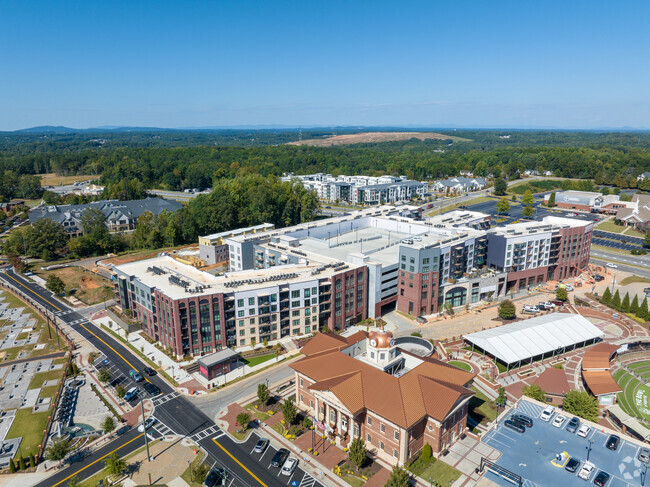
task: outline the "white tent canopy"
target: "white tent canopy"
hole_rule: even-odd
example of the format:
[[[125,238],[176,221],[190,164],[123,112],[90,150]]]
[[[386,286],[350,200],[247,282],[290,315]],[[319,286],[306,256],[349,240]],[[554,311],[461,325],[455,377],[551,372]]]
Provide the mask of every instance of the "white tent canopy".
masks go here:
[[[603,332],[580,314],[552,313],[522,321],[511,323],[497,328],[464,335],[463,338],[506,364],[523,362],[544,354],[573,347],[578,344],[594,340],[603,336]]]

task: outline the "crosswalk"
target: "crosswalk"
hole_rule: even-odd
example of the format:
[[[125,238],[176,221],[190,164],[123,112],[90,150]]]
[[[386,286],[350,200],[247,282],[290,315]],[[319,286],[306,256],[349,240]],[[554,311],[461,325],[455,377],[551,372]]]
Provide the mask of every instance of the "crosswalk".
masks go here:
[[[194,434],[189,437],[195,442],[199,442],[209,437],[218,438],[225,435],[225,432],[221,430],[215,425],[209,427]]]
[[[305,473],[299,485],[299,487],[313,487],[316,482],[316,479],[310,475],[311,474],[305,472]]]
[[[540,406],[529,402],[525,400],[521,400],[517,406],[517,412],[528,416],[532,418],[538,418],[540,415],[543,408]]]
[[[174,392],[161,396],[156,397],[152,401],[154,405],[154,407],[157,407],[181,395],[178,392],[174,391]]]
[[[69,322],[66,323],[69,325],[74,325],[83,323],[87,321],[86,319],[82,318]]]
[[[175,435],[176,433],[169,427],[165,424],[159,421],[153,426],[154,430],[164,437],[164,436]]]

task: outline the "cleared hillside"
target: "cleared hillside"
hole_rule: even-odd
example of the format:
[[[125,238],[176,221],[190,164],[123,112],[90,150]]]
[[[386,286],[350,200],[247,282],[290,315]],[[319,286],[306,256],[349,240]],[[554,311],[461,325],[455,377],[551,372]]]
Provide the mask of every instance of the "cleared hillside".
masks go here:
[[[321,147],[328,147],[353,144],[376,143],[395,141],[409,140],[414,138],[420,140],[434,139],[443,140],[451,140],[455,142],[468,141],[470,140],[434,132],[363,132],[363,133],[336,135],[325,138],[317,138],[291,142],[286,145],[305,145]]]

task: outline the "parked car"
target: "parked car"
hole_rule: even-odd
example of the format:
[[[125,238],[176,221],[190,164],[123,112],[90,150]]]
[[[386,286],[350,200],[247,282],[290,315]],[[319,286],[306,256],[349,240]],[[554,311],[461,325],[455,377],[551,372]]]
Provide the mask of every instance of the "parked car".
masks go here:
[[[550,309],[554,309],[556,306],[555,304],[549,301],[547,301],[539,304],[543,304],[546,307]]]
[[[643,462],[641,463],[646,463],[650,462],[650,449],[646,448],[641,448],[639,452],[637,457],[639,461]]]
[[[550,421],[550,420],[553,415],[555,411],[555,407],[549,406],[548,407],[544,409],[540,415],[540,419],[547,422]]]
[[[612,263],[607,263],[606,266],[610,268],[614,268],[615,269],[619,267],[616,264]]]
[[[596,476],[594,479],[593,483],[601,487],[604,487],[607,483],[610,477],[610,475],[604,471],[600,471]]]
[[[535,314],[539,312],[540,310],[537,306],[531,305],[524,305],[522,308],[522,312],[526,313]]]
[[[556,415],[552,422],[552,424],[553,426],[558,428],[562,427],[566,419],[564,416],[557,414],[559,415]]]
[[[151,383],[147,382],[148,383],[145,383],[143,387],[147,393],[148,392],[151,396],[155,396],[160,394],[161,392],[159,388],[155,385]]]
[[[552,303],[557,306],[560,307],[564,306],[565,303],[563,301],[557,300],[553,300]]]
[[[581,465],[581,461],[575,458],[576,457],[571,457],[567,463],[565,467],[566,470],[572,473],[575,473]]]
[[[619,436],[614,435],[610,435],[607,441],[605,447],[613,451],[616,451],[618,447],[620,440]]]
[[[298,459],[293,457],[292,457],[288,459],[287,459],[283,466],[281,471],[282,475],[289,476],[293,473],[296,468],[298,464]]]
[[[595,470],[595,466],[589,462],[585,462],[585,463],[580,470],[578,474],[578,477],[584,480],[589,480],[589,479],[594,471]]]
[[[504,421],[504,426],[520,433],[524,433],[526,428],[519,423],[509,419]]]
[[[511,417],[512,420],[516,420],[522,423],[527,427],[529,427],[529,428],[533,426],[533,422],[532,418],[522,414],[514,413]]]
[[[273,457],[271,461],[271,466],[274,467],[279,468],[284,465],[285,462],[289,456],[290,452],[286,449],[284,448],[280,448]]]
[[[574,287],[572,285],[568,284],[565,285],[566,291],[570,292],[573,291],[574,291]]]
[[[144,423],[141,423],[138,428],[138,432],[144,433],[145,429],[146,426],[147,432],[157,421],[156,417],[151,416],[145,420]]]
[[[133,399],[138,396],[138,388],[136,387],[132,387],[125,393],[124,400],[128,402],[129,402]]]
[[[545,303],[539,303],[537,306],[539,310],[544,311],[550,310],[552,308],[547,307]]]
[[[649,293],[650,291],[650,287],[647,287],[643,289],[644,294],[645,293]]]
[[[573,417],[569,422],[566,427],[566,430],[571,433],[575,433],[580,426],[580,422],[578,418],[577,417]]]
[[[143,370],[146,375],[150,376],[154,376],[156,375],[156,371],[149,367],[144,367],[144,369]]]
[[[577,435],[581,437],[586,438],[590,432],[591,431],[591,427],[585,424],[582,424],[579,428],[577,432]]]
[[[265,438],[260,438],[256,444],[254,448],[254,452],[257,453],[262,453],[265,451],[269,444],[269,439]]]
[[[213,468],[208,474],[204,482],[204,487],[214,487],[224,485],[226,485],[227,473],[225,469],[221,468]]]
[[[134,369],[131,369],[129,372],[129,376],[136,382],[140,382],[144,380],[144,379],[140,373]]]
[[[598,282],[602,281],[604,280],[604,276],[597,274],[595,275],[594,276],[594,280]]]

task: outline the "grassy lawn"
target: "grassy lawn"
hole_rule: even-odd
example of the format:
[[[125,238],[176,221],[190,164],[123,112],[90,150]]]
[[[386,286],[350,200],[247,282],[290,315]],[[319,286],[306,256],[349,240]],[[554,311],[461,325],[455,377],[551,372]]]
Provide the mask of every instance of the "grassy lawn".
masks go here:
[[[472,369],[470,365],[464,362],[460,361],[455,361],[453,360],[448,362],[448,364],[469,372],[471,372]]]
[[[64,373],[64,369],[59,369],[35,374],[30,384],[29,389],[35,389],[41,387],[44,382],[48,380],[57,380],[62,378]]]
[[[251,414],[253,416],[261,421],[265,421],[267,419],[271,417],[272,416],[264,411],[265,410],[256,409],[253,404],[249,404],[245,406],[245,409],[249,411]]]
[[[59,386],[55,385],[54,386],[50,386],[42,388],[40,392],[39,397],[43,398],[48,397],[54,397],[56,394],[59,388]]]
[[[356,487],[362,487],[366,482],[365,480],[359,477],[348,475],[347,476],[343,476],[340,478],[350,485]]]
[[[630,369],[633,370],[650,367],[650,362],[646,361],[639,361],[641,362],[636,362],[631,364],[626,367]],[[622,372],[622,370],[620,370],[616,372]]]
[[[41,175],[41,186],[52,186],[67,185],[72,184],[76,181],[87,181],[99,178],[97,176],[89,175],[60,176],[54,173],[49,173]]]
[[[22,437],[21,448],[23,456],[27,456],[31,453],[36,454],[41,440],[43,436],[43,431],[46,427],[50,412],[33,413],[31,408],[19,409],[8,433],[7,439]]]
[[[441,461],[432,458],[430,462],[426,463],[418,459],[409,466],[408,470],[426,481],[431,480],[436,482],[436,485],[450,485],[461,476],[461,472],[448,465]]]
[[[61,279],[66,285],[66,290],[75,290],[73,295],[78,299],[89,305],[97,304],[111,298],[113,294],[110,281],[80,267],[74,266],[46,271],[39,267],[33,271],[45,280],[51,275],[55,275]]]
[[[604,246],[591,244],[591,250],[598,250],[600,251],[623,256],[631,256],[630,252],[620,249]],[[606,258],[598,257],[598,259],[603,260],[612,260]]]
[[[454,210],[462,206],[468,206],[481,203],[492,201],[496,202],[497,200],[494,198],[486,196],[481,196],[465,201],[458,202],[445,206],[443,206],[442,211],[438,210],[431,210],[426,216],[436,216],[439,212],[444,213]]]
[[[249,366],[249,367],[253,367],[260,364],[272,359],[275,357],[275,353],[269,353],[271,354],[262,355],[254,357],[252,357],[249,359],[244,359],[245,364]]]
[[[469,400],[468,413],[477,423],[490,422],[495,420],[497,415],[495,406],[493,401],[486,396],[474,386],[469,387],[475,392],[475,395]]]
[[[27,332],[23,332],[19,333],[16,339],[19,340],[26,340],[28,337],[29,333]]]
[[[198,481],[195,474],[194,474],[202,463],[204,455],[203,452],[199,452],[199,453],[188,468],[181,474],[181,478],[188,484],[192,487],[203,487],[203,480]],[[191,468],[192,474],[189,472]],[[192,479],[190,482],[190,478]]]
[[[606,231],[619,234],[623,232],[627,227],[623,225],[617,225],[610,219],[604,221],[595,226],[596,230]]]
[[[626,277],[618,283],[621,286],[625,286],[629,284],[636,283],[650,283],[650,279],[638,276],[630,276]]]

